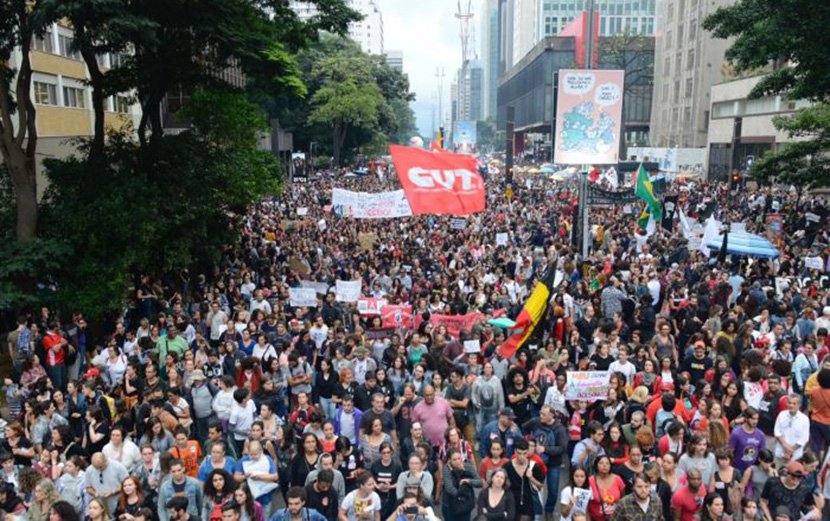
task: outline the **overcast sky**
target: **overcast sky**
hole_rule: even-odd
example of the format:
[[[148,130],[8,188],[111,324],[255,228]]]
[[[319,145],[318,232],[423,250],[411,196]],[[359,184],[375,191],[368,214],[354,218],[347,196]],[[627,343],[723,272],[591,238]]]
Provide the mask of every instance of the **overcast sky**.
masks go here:
[[[443,80],[443,106],[446,110],[450,102],[450,86],[454,73],[461,63],[461,49],[459,35],[459,26],[454,14],[457,10],[457,2],[450,0],[378,0],[384,19],[384,46],[386,50],[403,50],[404,72],[408,75],[412,91],[416,94],[416,100],[413,104],[419,130],[425,138],[431,135],[433,119],[433,106],[437,106],[438,81],[435,76],[437,67],[443,67],[446,75]],[[478,47],[479,18],[475,17],[473,22]],[[477,0],[472,3],[474,11],[481,6]]]

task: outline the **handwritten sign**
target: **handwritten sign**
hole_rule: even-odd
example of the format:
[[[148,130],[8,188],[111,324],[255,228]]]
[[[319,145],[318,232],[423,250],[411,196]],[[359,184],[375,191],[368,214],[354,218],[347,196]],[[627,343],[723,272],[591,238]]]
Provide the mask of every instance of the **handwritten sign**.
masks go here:
[[[306,216],[308,213],[309,209],[306,207],[299,207],[301,208],[297,208],[297,215],[300,216]]]
[[[569,400],[602,400],[606,399],[609,387],[610,371],[579,371],[577,372],[567,371],[567,381],[565,394],[565,398]]]
[[[806,257],[804,260],[804,264],[806,268],[810,269],[823,270],[824,268],[824,264],[821,257]]]
[[[467,340],[463,342],[463,348],[465,353],[480,353],[481,351],[480,340]]]
[[[316,293],[324,295],[327,293],[329,287],[327,283],[307,280],[301,280],[301,287],[306,288],[311,288],[315,289]]]
[[[291,307],[316,307],[317,303],[317,291],[313,288],[289,288],[289,299]]]
[[[496,236],[496,245],[499,246],[506,246],[508,242],[508,234],[506,233],[497,233]]]
[[[456,230],[464,230],[466,227],[466,219],[457,217],[455,218],[450,219],[450,223],[451,229]]]

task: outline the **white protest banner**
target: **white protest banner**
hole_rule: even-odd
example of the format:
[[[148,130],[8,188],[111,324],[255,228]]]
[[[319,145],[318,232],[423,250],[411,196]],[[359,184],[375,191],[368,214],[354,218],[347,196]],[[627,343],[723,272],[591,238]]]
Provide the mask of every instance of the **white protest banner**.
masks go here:
[[[530,190],[532,187],[532,180],[528,178],[527,180],[526,178],[526,189]]]
[[[316,307],[317,303],[317,291],[313,288],[289,288],[289,295],[290,305],[293,307]]]
[[[775,286],[776,294],[779,299],[783,298],[783,292],[790,288],[790,284],[787,278],[780,277],[775,277]]]
[[[623,208],[623,213],[626,214],[631,214],[632,212],[632,207],[630,204],[626,204]]]
[[[325,231],[327,228],[327,224],[325,220],[326,219],[322,219],[318,222],[318,226],[321,232]]]
[[[565,397],[568,400],[602,400],[606,399],[609,387],[610,371],[582,371],[576,372],[568,371]]]
[[[747,230],[746,231],[747,224],[745,223],[732,223],[731,226],[731,231],[734,232],[746,232]]]
[[[455,217],[450,219],[450,225],[451,229],[456,230],[464,230],[466,227],[466,219],[461,217]]]
[[[508,234],[506,233],[497,233],[496,236],[496,242],[497,246],[506,246],[508,242]]]
[[[744,396],[748,405],[756,409],[759,407],[764,394],[764,391],[760,383],[756,382],[752,382],[744,381],[743,386]]]
[[[804,260],[805,267],[809,269],[822,270],[824,269],[824,263],[821,257],[806,257]]]
[[[379,219],[386,218],[407,217],[412,215],[411,208],[403,190],[375,193],[355,192],[333,187],[332,192],[332,206],[335,214],[345,217],[350,217],[358,219]]]
[[[358,279],[350,281],[336,280],[336,300],[340,302],[347,302],[352,303],[358,301],[361,293],[362,279]]]
[[[581,488],[574,488],[572,494],[574,502],[573,508],[574,508],[576,512],[588,512],[588,507],[589,502],[593,497],[593,493],[591,489]]]
[[[306,216],[308,213],[308,208],[306,207],[301,207],[297,209],[297,215],[300,216]]]
[[[467,340],[463,342],[463,348],[465,353],[481,353],[480,340]]]
[[[380,315],[384,306],[389,302],[385,299],[375,298],[362,298],[357,301],[358,312],[362,315]]]
[[[325,295],[327,292],[329,287],[327,283],[307,280],[301,280],[301,287],[306,288],[311,288],[315,289],[316,293]]]

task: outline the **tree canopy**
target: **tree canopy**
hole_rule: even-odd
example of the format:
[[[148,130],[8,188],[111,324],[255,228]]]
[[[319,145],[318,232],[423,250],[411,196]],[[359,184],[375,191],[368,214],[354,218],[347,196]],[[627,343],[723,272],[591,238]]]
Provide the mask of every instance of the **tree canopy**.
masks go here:
[[[780,180],[809,188],[830,186],[830,71],[830,62],[827,58],[827,52],[830,47],[830,34],[826,29],[830,24],[830,4],[825,0],[740,0],[734,4],[717,10],[704,21],[704,27],[719,38],[732,38],[733,42],[726,52],[726,58],[732,62],[737,73],[751,73],[764,68],[765,73],[749,95],[754,98],[772,95],[781,95],[789,99],[809,100],[813,104],[792,115],[775,117],[774,121],[777,128],[786,132],[795,141],[783,144],[778,150],[769,153],[753,165],[751,173],[763,178],[776,177]]]

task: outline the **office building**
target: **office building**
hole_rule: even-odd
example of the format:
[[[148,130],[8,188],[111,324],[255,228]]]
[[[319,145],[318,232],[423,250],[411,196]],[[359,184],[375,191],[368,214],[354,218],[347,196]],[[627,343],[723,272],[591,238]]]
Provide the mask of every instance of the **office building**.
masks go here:
[[[499,51],[498,0],[484,0],[480,8],[481,16],[481,51],[483,74],[483,119],[495,119],[497,103],[497,96],[499,73],[498,69]]]
[[[384,54],[384,31],[383,16],[378,4],[378,0],[347,0],[347,6],[364,15],[364,19],[349,24],[349,37],[360,45],[361,49],[368,54],[380,55]],[[301,20],[306,20],[318,14],[317,7],[307,2],[296,0],[290,0],[290,8],[295,11]]]
[[[610,36],[628,33],[634,33],[649,36],[654,35],[656,28],[656,0],[595,0],[595,10],[600,13],[599,35],[604,36]],[[588,10],[588,0],[541,0],[541,12],[536,18],[536,32],[540,38],[555,36],[573,21],[576,16]]]
[[[466,66],[458,70],[457,75],[458,80],[457,87],[457,121],[475,121],[483,118],[482,110],[483,108],[483,69],[480,62],[474,60],[469,62]]]
[[[72,50],[74,32],[68,25],[53,23],[41,37],[34,39],[30,55],[30,60],[33,72],[31,94],[36,106],[36,122],[38,137],[37,155],[38,167],[38,186],[40,195],[46,186],[46,180],[42,176],[42,162],[46,159],[67,157],[75,152],[77,144],[73,139],[93,136],[94,116],[92,105],[92,91],[88,84],[90,77],[87,67],[77,51]],[[104,103],[106,128],[117,131],[138,127],[141,116],[140,106],[132,101],[129,93],[108,96]],[[119,63],[122,58],[121,54],[108,54],[97,57],[99,66],[105,72]],[[17,48],[11,55],[9,66],[12,70],[18,68],[23,56]]]
[[[651,145],[659,147],[703,147],[707,145],[707,129],[710,118],[711,86],[721,82],[726,72],[724,54],[729,44],[728,40],[716,39],[701,26],[704,19],[721,7],[733,4],[736,0],[663,0],[657,17],[661,29],[655,37],[655,67],[653,97],[653,109],[651,115]]]
[[[388,50],[385,54],[386,63],[392,68],[397,70],[403,73],[403,51],[399,50]]]

